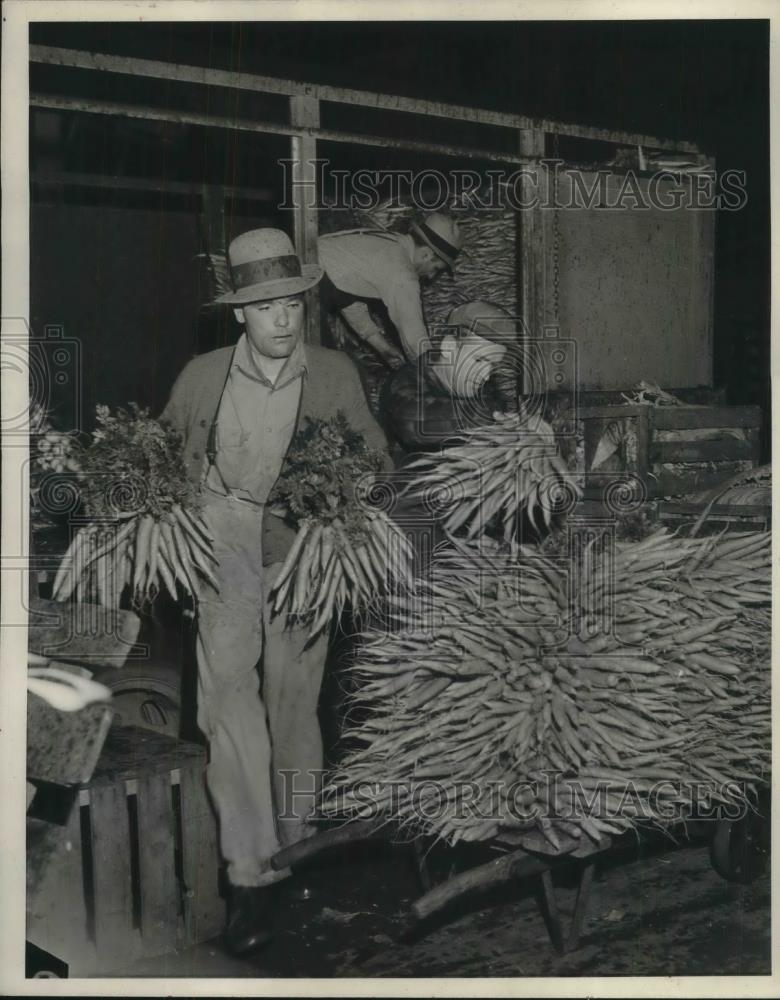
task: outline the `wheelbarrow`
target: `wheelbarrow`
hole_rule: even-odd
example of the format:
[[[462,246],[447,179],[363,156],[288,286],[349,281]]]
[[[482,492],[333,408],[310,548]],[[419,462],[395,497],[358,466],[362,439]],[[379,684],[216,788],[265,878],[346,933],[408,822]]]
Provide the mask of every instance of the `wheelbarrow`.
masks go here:
[[[384,840],[412,851],[423,894],[411,904],[406,933],[410,937],[419,933],[429,920],[465,898],[506,884],[532,880],[536,882],[536,899],[552,945],[558,954],[564,955],[578,948],[597,863],[615,851],[616,841],[605,835],[598,845],[591,842],[557,855],[496,841],[494,845],[501,851],[496,858],[450,876],[435,885],[427,868],[422,838],[402,841],[396,838],[399,831],[392,821],[379,818],[371,820],[354,820],[323,831],[277,853],[272,860],[272,867],[277,870],[300,865],[322,853],[357,842]],[[765,871],[769,850],[768,794],[761,796],[761,807],[738,820],[718,819],[704,826],[701,822],[695,826],[699,831],[707,829],[710,835],[710,861],[715,871],[726,880],[742,884],[754,881]],[[574,908],[569,924],[565,927],[552,874],[563,867],[575,875],[577,890]]]

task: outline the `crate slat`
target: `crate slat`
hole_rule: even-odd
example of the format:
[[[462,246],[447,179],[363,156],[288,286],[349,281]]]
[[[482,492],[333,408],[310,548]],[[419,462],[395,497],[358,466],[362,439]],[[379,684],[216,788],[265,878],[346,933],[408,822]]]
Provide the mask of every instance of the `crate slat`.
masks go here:
[[[126,791],[123,782],[111,785],[98,786],[89,790],[89,805],[94,892],[95,943],[102,967],[126,963],[134,958],[133,902],[131,864],[131,840]]]
[[[653,410],[652,418],[654,427],[658,429],[673,430],[700,428],[727,428],[760,427],[762,418],[760,407],[750,406],[738,406],[736,407],[658,407]]]
[[[80,809],[77,796],[65,827],[58,827],[42,821],[28,821],[28,845],[30,824],[34,824],[40,836],[56,842],[41,878],[33,887],[28,884],[26,937],[30,942],[65,961],[72,976],[91,969],[95,963],[94,946],[89,939],[86,904],[84,896],[80,820]]]
[[[219,895],[218,878],[218,851],[216,821],[208,801],[202,768],[188,767],[182,768],[180,778],[183,858],[185,937],[187,945],[203,941],[219,934],[224,925],[225,905]]]
[[[700,468],[691,467],[680,471],[661,470],[657,473],[658,477],[655,493],[661,496],[674,496],[700,492],[720,485],[740,470],[729,467],[722,467],[713,469],[708,467]]]
[[[651,461],[659,463],[721,461],[745,460],[753,458],[754,450],[751,441],[730,437],[715,440],[654,442],[650,450]]]
[[[168,736],[141,727],[115,725],[109,729],[100,759],[95,769],[91,784],[114,783],[121,780],[132,780],[142,772],[147,773],[168,774],[188,761],[204,761],[206,751],[197,744],[176,740]]]
[[[139,775],[137,786],[138,819],[141,842],[139,857],[141,900],[141,931],[145,955],[157,954],[178,938],[179,889],[175,869],[175,830],[170,775]]]
[[[767,505],[729,504],[715,504],[710,508],[709,519],[720,517],[755,518],[767,519],[771,514],[771,506]],[[670,501],[661,503],[661,515],[669,514],[685,516],[698,516],[701,512],[701,504],[685,503],[677,503]]]

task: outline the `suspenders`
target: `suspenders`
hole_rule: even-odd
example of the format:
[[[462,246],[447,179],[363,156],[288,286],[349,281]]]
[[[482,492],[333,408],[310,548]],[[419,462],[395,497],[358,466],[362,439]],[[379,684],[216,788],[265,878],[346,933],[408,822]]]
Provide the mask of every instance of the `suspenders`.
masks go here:
[[[235,356],[236,347],[234,346],[227,368],[227,372],[220,393],[218,402],[214,412],[207,436],[206,455],[208,462],[208,467],[215,466],[216,454],[216,437],[218,414],[221,403],[231,372]],[[219,473],[218,466],[216,471]]]
[[[207,437],[206,450],[205,452],[208,464],[204,477],[204,481],[212,467],[215,469],[227,496],[234,496],[231,488],[227,485],[216,461],[217,447],[217,428],[219,411],[232,369],[235,355],[236,347],[234,347],[229,362],[217,405],[212,418]],[[306,390],[306,373],[301,375],[301,390],[296,411],[295,429],[299,427],[303,406],[303,397]],[[248,500],[244,502],[255,502]]]

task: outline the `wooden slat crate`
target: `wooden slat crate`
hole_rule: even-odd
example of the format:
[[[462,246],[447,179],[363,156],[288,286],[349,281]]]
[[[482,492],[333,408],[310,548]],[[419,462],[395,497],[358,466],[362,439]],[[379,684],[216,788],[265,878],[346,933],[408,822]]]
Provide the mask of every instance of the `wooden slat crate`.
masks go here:
[[[648,498],[688,496],[714,487],[740,472],[758,466],[760,457],[760,432],[762,417],[760,407],[699,405],[659,407],[638,404],[582,406],[577,412],[584,451],[578,471],[585,474],[585,496],[596,497],[622,473],[634,474],[644,483]],[[592,466],[599,440],[612,422],[618,422],[625,430],[625,443],[607,465],[593,471]]]
[[[713,534],[727,529],[731,532],[742,531],[765,531],[771,528],[771,505],[714,504],[708,511],[706,522],[700,529],[700,534]],[[702,511],[702,505],[680,503],[665,501],[660,503],[658,514],[659,519],[672,529],[682,528],[683,533],[694,526]]]
[[[28,941],[68,963],[70,976],[105,974],[126,968],[136,960],[175,951],[217,935],[222,929],[225,908],[218,891],[218,855],[216,826],[205,788],[205,748],[138,728],[114,726],[109,732],[105,747],[91,780],[81,787],[65,827],[36,822],[28,830],[28,870],[34,854],[45,849],[53,854],[41,884],[28,886]]]
[[[738,473],[758,465],[760,458],[760,432],[762,417],[760,408],[752,406],[717,407],[654,407],[650,416],[650,448],[648,458],[649,470],[653,477],[655,496],[680,496],[713,488]]]

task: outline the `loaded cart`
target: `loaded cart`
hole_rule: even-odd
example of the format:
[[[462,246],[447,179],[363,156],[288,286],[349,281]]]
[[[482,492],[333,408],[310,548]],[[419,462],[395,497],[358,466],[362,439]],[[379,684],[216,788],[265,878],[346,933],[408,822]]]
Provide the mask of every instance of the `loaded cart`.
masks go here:
[[[594,539],[590,523],[586,556],[569,590],[570,569],[577,564],[578,526],[571,524],[562,549],[520,547],[518,562],[489,547],[460,546],[435,558],[398,630],[369,632],[353,667],[358,681],[351,735],[355,743],[324,790],[322,810],[337,826],[277,855],[275,865],[294,865],[330,847],[371,836],[416,846],[420,855],[432,837],[446,844],[480,843],[498,851],[495,859],[430,888],[412,907],[414,919],[423,920],[466,893],[522,877],[540,877],[542,905],[554,945],[562,951],[577,944],[595,862],[623,838],[651,829],[709,833],[712,864],[724,878],[748,882],[762,872],[768,846],[769,735],[770,541],[765,531],[684,537],[656,527],[641,541]],[[564,935],[553,889],[552,871],[563,863],[580,867],[580,886],[571,930]],[[568,626],[561,630],[538,622],[555,622],[557,609]]]

